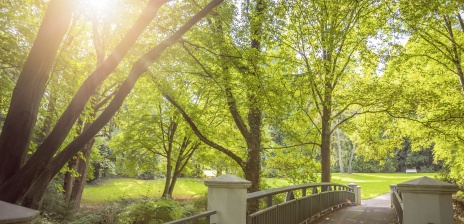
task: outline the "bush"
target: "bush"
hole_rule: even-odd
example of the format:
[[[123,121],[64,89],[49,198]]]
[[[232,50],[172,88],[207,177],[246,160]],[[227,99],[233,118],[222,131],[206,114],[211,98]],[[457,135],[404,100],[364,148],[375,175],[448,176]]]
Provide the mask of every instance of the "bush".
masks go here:
[[[43,198],[42,209],[42,213],[40,219],[40,223],[65,223],[69,221],[73,215],[76,210],[73,204],[68,202],[64,199],[63,195],[53,182],[48,185],[45,193]]]
[[[127,224],[131,224],[135,223],[140,224],[161,224],[170,221],[175,220],[180,218],[180,208],[178,204],[174,201],[169,199],[162,199],[157,201],[147,200],[143,200],[139,202],[134,203],[126,208],[119,216],[119,223]]]

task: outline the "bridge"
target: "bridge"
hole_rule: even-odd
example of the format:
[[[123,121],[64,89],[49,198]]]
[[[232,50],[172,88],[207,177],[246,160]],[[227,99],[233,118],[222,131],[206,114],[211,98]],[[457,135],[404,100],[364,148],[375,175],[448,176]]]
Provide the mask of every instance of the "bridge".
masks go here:
[[[350,223],[389,223],[412,224],[418,223],[439,224],[453,223],[452,194],[458,190],[457,186],[430,178],[424,177],[390,186],[390,193],[381,196],[370,200],[361,201],[361,187],[354,184],[344,185],[333,183],[319,183],[303,184],[266,190],[247,194],[246,190],[252,183],[248,181],[231,175],[225,175],[212,179],[206,180],[205,184],[208,188],[208,211],[194,216],[166,223],[166,224],[199,223],[200,219],[206,219],[204,223],[209,224],[308,224],[313,223],[317,224]],[[0,201],[0,223],[36,223],[39,212]],[[258,211],[247,214],[247,208],[251,205],[258,205]]]
[[[458,186],[426,177],[424,177],[390,186],[391,192],[370,200],[361,201],[361,187],[354,184],[344,185],[333,183],[320,183],[304,184],[260,191],[246,194],[246,188],[250,187],[250,182],[231,175],[224,175],[213,179],[206,180],[205,184],[208,188],[208,211],[198,215],[166,223],[167,224],[175,224],[190,223],[194,220],[206,217],[206,224],[308,224],[313,223],[317,224],[348,223],[388,223],[413,224],[417,223],[442,224],[453,223],[452,194],[457,192]],[[247,214],[247,204],[259,204],[259,211]]]

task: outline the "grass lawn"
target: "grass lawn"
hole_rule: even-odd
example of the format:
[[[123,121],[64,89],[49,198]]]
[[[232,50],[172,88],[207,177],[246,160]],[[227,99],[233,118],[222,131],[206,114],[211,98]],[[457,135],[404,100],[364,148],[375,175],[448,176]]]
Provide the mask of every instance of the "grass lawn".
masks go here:
[[[164,179],[152,180],[139,180],[131,178],[115,178],[103,182],[97,185],[87,185],[84,190],[82,201],[82,206],[96,205],[115,200],[126,198],[140,199],[145,197],[152,198],[160,198],[164,187]],[[430,173],[411,174],[399,173],[360,173],[348,174],[332,173],[332,182],[344,184],[354,183],[362,187],[362,199],[372,198],[389,192],[389,184],[397,184],[424,176],[432,177],[436,174]],[[200,195],[206,194],[207,190],[201,179],[187,178],[179,178],[173,194],[173,198],[184,199],[188,199]],[[274,178],[265,178],[266,184],[272,188],[292,185],[284,179]]]
[[[132,178],[116,178],[107,180],[97,185],[86,185],[82,197],[82,206],[96,205],[111,201],[126,198],[139,199],[147,197],[150,198],[160,198],[164,187],[164,179],[150,180],[140,180]],[[188,199],[200,195],[206,194],[207,189],[202,180],[193,178],[179,178],[172,196],[175,198],[182,199]]]
[[[336,183],[340,183],[345,185],[351,183],[357,184],[357,185],[362,187],[361,190],[361,195],[362,199],[367,199],[375,197],[390,192],[390,187],[389,189],[390,184],[396,184],[426,176],[433,178],[436,175],[433,173],[420,173],[416,174],[396,173],[357,173],[351,174],[334,173],[332,176],[332,182]]]

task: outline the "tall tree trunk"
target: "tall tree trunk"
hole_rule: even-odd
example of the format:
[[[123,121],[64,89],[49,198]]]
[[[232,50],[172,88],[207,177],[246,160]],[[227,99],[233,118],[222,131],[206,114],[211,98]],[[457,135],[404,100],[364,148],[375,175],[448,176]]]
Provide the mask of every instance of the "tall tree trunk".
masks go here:
[[[19,77],[13,92],[9,108],[0,137],[0,178],[0,184],[15,174],[23,164],[36,120],[41,99],[42,99],[52,66],[54,60],[61,42],[70,24],[74,8],[75,1],[67,0],[52,0],[49,4],[35,41]]]
[[[248,148],[248,159],[244,170],[245,176],[247,180],[251,181],[252,185],[248,188],[248,192],[255,192],[260,190],[260,175],[261,161],[260,163],[261,155],[261,130],[262,118],[261,111],[258,107],[256,101],[251,107],[248,116],[248,121],[250,128],[250,138],[247,142]],[[256,201],[250,201],[248,204],[248,208],[247,212],[251,213],[255,212],[259,210],[259,203]]]
[[[330,126],[330,109],[328,108],[324,105],[323,107],[322,120],[322,131],[321,135],[322,139],[321,150],[321,165],[322,169],[321,173],[321,181],[324,182],[330,182],[330,146],[331,142],[330,139],[331,135]]]
[[[71,200],[74,204],[77,209],[78,208],[80,207],[81,200],[83,192],[86,182],[90,156],[92,148],[95,142],[95,138],[92,138],[83,148],[82,152],[84,158],[79,157],[79,160],[77,170],[79,176],[75,178],[73,185],[72,190],[70,197],[70,202]]]
[[[337,137],[337,142],[338,154],[338,158],[339,168],[341,173],[344,173],[343,161],[342,154],[341,142],[340,135],[340,129],[338,128],[336,129]]]
[[[162,197],[166,197],[171,198],[170,194],[169,193],[169,189],[171,184],[172,172],[172,159],[170,154],[170,152],[166,158],[167,159],[166,174],[165,184]]]

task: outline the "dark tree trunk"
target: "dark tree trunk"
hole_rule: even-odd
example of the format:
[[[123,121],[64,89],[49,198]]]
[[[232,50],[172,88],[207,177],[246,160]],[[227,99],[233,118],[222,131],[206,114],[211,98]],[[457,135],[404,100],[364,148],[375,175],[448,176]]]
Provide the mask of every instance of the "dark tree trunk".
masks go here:
[[[322,166],[321,175],[321,181],[324,182],[330,182],[330,149],[331,140],[330,115],[331,113],[329,108],[325,106],[323,106],[322,123],[322,131],[321,135],[322,139],[321,150],[321,168]]]
[[[65,173],[63,185],[64,195],[65,200],[69,201],[71,196],[72,188],[73,190],[74,178],[73,173],[68,171],[68,172]],[[75,170],[77,166],[78,160],[77,158],[72,158],[68,163],[68,169],[71,170]]]
[[[248,122],[250,126],[250,137],[247,143],[249,152],[248,153],[248,160],[245,167],[245,178],[253,184],[248,188],[248,192],[255,192],[260,190],[260,175],[261,165],[260,161],[261,155],[261,129],[262,117],[261,112],[257,105],[257,103],[253,97],[251,101],[255,101],[255,103],[251,107],[248,114]],[[252,213],[259,210],[259,203],[256,201],[252,201],[248,203],[248,213]]]
[[[66,0],[52,0],[49,4],[44,18],[36,39],[21,72],[12,95],[8,113],[6,117],[0,137],[0,178],[0,184],[15,174],[23,164],[34,127],[36,123],[39,106],[45,90],[51,68],[61,42],[70,24],[74,8],[74,1]]]
[[[169,157],[167,159],[166,173],[165,184],[162,197],[172,198],[170,197],[172,197],[169,193],[169,189],[171,184],[172,172],[172,166],[171,162],[172,158],[171,159],[169,154]]]
[[[76,177],[72,188],[72,192],[70,196],[70,200],[74,203],[76,208],[80,207],[81,200],[83,192],[86,182],[90,156],[92,148],[95,142],[94,138],[93,138],[84,146],[82,151],[84,159],[83,160],[80,156],[79,159],[77,171],[79,175],[80,176]]]

